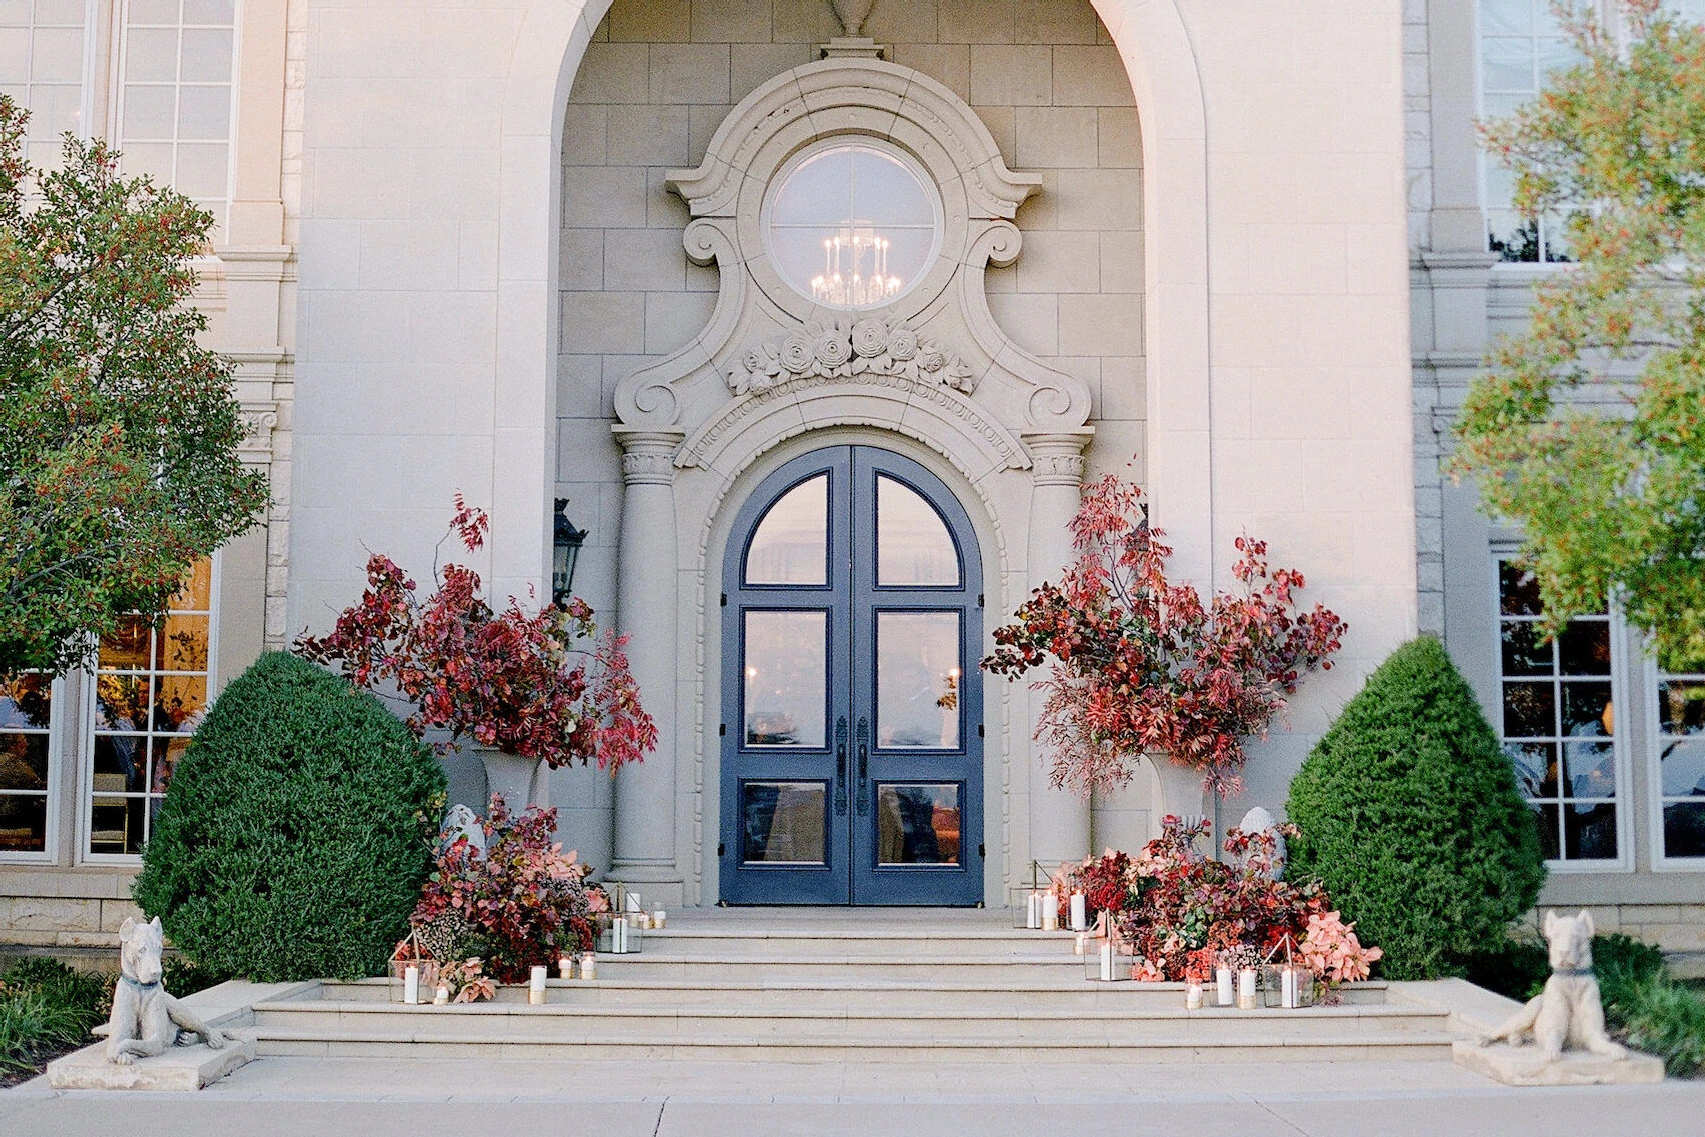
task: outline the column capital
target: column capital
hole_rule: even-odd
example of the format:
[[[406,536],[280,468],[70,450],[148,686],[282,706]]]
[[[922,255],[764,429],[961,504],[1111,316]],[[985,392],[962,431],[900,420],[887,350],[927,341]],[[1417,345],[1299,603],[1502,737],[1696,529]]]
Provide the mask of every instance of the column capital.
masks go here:
[[[1033,459],[1033,484],[1079,487],[1082,482],[1086,467],[1083,451],[1093,436],[1091,431],[1057,433],[1026,433],[1021,436]]]
[[[629,486],[647,484],[673,485],[675,456],[684,438],[684,432],[669,430],[637,430],[614,428],[616,440],[623,450],[622,463],[624,482]]]

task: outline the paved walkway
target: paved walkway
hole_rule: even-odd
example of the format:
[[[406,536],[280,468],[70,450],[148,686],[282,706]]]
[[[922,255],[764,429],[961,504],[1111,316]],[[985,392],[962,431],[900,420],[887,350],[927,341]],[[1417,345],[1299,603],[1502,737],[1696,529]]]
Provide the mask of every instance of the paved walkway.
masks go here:
[[[802,1134],[1009,1137],[1081,1132],[1156,1137],[1221,1133],[1238,1137],[1362,1137],[1433,1134],[1467,1137],[1540,1134],[1678,1137],[1705,1132],[1705,1080],[1649,1086],[1544,1090],[1505,1088],[1443,1062],[1286,1063],[996,1067],[989,1065],[875,1066],[731,1063],[531,1062],[473,1063],[442,1060],[263,1058],[200,1094],[54,1093],[40,1080],[0,1094],[0,1133],[12,1137],[131,1137],[388,1135],[657,1137],[791,1137]]]

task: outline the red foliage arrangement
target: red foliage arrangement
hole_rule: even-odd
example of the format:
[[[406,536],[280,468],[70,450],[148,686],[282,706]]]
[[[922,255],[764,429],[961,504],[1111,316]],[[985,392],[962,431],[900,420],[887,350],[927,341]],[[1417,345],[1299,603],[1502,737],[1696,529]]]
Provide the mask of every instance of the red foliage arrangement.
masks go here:
[[[1164,564],[1172,552],[1142,514],[1140,489],[1109,475],[1087,488],[1071,525],[1078,559],[1064,574],[1060,585],[1043,584],[1015,614],[1018,621],[995,631],[996,649],[981,665],[994,674],[1015,678],[1054,659],[1050,674],[1035,685],[1047,695],[1036,736],[1054,751],[1052,781],[1057,786],[1074,785],[1084,792],[1127,784],[1143,754],[1159,754],[1201,771],[1209,788],[1230,794],[1240,790],[1244,736],[1263,734],[1307,670],[1331,668],[1327,657],[1339,648],[1346,624],[1322,605],[1302,612],[1294,596],[1305,584],[1301,572],[1268,568],[1265,543],[1242,536],[1236,542],[1239,558],[1232,568],[1241,590],[1216,594],[1207,606],[1192,586],[1169,583]]]
[[[598,633],[593,610],[579,598],[526,615],[512,596],[505,611],[496,612],[480,597],[481,579],[472,569],[450,563],[435,573],[438,590],[422,602],[416,595],[416,585],[392,559],[375,553],[367,564],[368,585],[359,602],[341,614],[329,636],[298,638],[296,652],[321,664],[339,663],[354,683],[370,689],[390,680],[416,708],[407,723],[418,734],[437,726],[507,753],[544,760],[551,768],[593,760],[612,771],[656,748],[657,730],[644,710],[624,652],[625,637]],[[451,529],[470,553],[482,549],[489,524],[484,512],[466,505],[458,494]]]
[[[592,914],[585,866],[552,839],[556,811],[531,808],[519,816],[512,815],[499,796],[493,796],[488,817],[482,821],[487,847],[482,857],[464,835],[442,848],[409,923],[419,929],[447,911],[454,912],[484,943],[483,970],[500,982],[525,982],[533,965],[553,966],[563,954],[580,954],[593,948]]]
[[[1271,878],[1277,844],[1272,834],[1229,830],[1224,847],[1237,863],[1211,860],[1196,848],[1196,841],[1210,832],[1207,821],[1189,825],[1170,815],[1162,819],[1162,836],[1150,842],[1135,859],[1109,849],[1103,857],[1061,869],[1066,887],[1083,888],[1091,911],[1108,911],[1115,929],[1139,958],[1138,973],[1152,980],[1204,979],[1222,956],[1253,964],[1291,937],[1302,959],[1329,958],[1332,966],[1322,968],[1322,977],[1332,981],[1367,977],[1369,965],[1381,957],[1380,949],[1359,945],[1351,927],[1340,924],[1322,887],[1316,882],[1297,884]],[[1294,837],[1295,828],[1285,824],[1278,832]]]

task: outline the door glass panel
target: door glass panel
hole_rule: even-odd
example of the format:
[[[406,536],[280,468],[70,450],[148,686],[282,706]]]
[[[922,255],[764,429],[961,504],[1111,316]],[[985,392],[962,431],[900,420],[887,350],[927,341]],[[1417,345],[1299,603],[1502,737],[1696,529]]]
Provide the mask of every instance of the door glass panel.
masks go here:
[[[821,749],[825,747],[828,613],[820,610],[798,611],[748,611],[744,613],[744,740],[747,747],[793,747]]]
[[[877,708],[877,741],[880,748],[958,749],[960,738],[960,613],[948,612],[884,611],[876,614]]]
[[[960,582],[960,568],[955,544],[943,519],[927,500],[909,487],[891,478],[879,475],[877,479],[877,584],[881,586],[957,586]]]
[[[828,581],[828,473],[823,473],[806,480],[782,495],[766,512],[755,530],[747,552],[745,582],[754,585],[826,585]]]
[[[748,862],[807,864],[826,864],[825,829],[827,785],[821,782],[747,782],[742,785],[741,813],[743,834],[742,859]]]
[[[878,833],[878,863],[885,865],[920,864],[959,864],[960,855],[961,821],[960,788],[957,784],[881,784],[877,793]]]

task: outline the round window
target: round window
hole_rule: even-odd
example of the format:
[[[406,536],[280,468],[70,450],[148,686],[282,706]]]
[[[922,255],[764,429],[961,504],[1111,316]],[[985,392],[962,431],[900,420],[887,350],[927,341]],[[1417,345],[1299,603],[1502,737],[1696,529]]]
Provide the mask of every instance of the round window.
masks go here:
[[[942,210],[938,195],[911,163],[890,152],[869,145],[841,144],[813,151],[783,172],[769,207],[768,236],[772,262],[784,281],[802,294],[825,306],[859,310],[886,304],[905,294],[922,278],[938,252]]]

